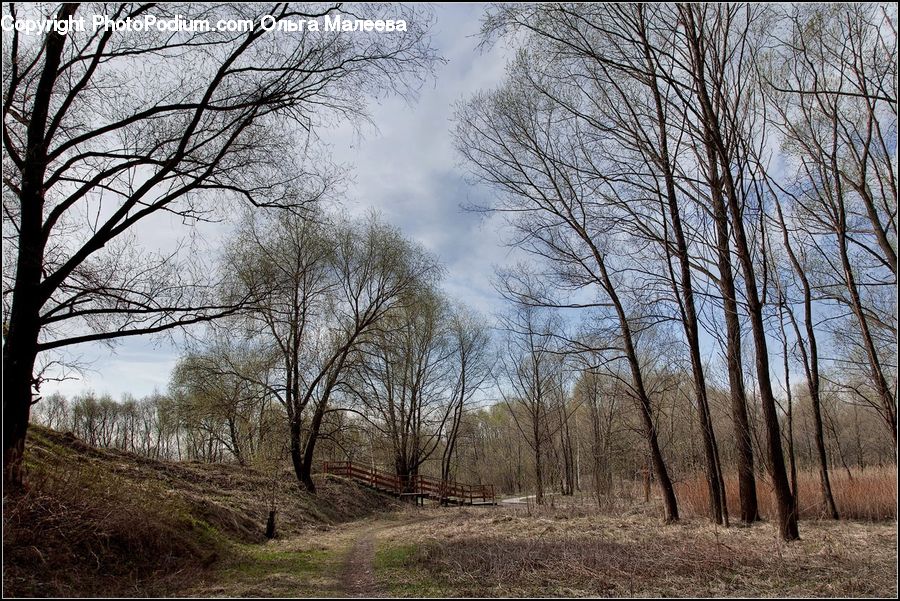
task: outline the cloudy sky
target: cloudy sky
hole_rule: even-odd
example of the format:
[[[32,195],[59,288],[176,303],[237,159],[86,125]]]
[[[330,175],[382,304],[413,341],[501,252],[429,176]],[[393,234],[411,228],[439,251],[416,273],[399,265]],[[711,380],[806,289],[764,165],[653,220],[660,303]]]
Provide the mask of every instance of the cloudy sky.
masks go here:
[[[479,202],[489,190],[468,184],[452,143],[450,132],[454,103],[481,89],[495,86],[504,74],[507,53],[502,46],[485,52],[476,48],[482,5],[437,5],[433,44],[447,63],[437,67],[435,78],[425,83],[417,101],[412,104],[396,97],[369,108],[378,130],[366,129],[361,139],[349,125],[320,133],[338,163],[350,166],[346,210],[358,214],[374,208],[388,221],[438,255],[446,268],[445,290],[455,298],[490,316],[500,305],[491,283],[494,266],[510,262],[512,252],[502,244],[499,220],[464,211],[461,206]],[[143,337],[122,340],[113,350],[103,345],[81,345],[70,350],[86,368],[79,378],[43,385],[42,394],[58,391],[70,396],[88,389],[118,397],[127,392],[139,397],[167,387],[171,370],[179,355],[179,347],[168,340]],[[156,223],[152,236],[164,246],[172,236],[163,220]]]

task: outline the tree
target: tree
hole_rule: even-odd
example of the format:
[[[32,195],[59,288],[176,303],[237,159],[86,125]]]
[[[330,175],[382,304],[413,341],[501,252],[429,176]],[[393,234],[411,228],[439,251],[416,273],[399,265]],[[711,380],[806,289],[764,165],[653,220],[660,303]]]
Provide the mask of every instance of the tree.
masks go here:
[[[777,411],[769,369],[766,329],[763,314],[765,298],[759,287],[758,275],[754,267],[753,253],[747,232],[748,204],[754,202],[761,206],[762,202],[753,184],[752,157],[748,157],[749,150],[762,139],[762,132],[752,130],[761,125],[754,120],[753,103],[759,94],[753,94],[751,61],[764,20],[760,13],[747,8],[679,6],[686,50],[684,60],[698,104],[699,136],[707,157],[705,168],[711,194],[718,212],[725,212],[730,222],[734,247],[743,277],[745,302],[753,336],[757,384],[766,432],[767,457],[777,503],[781,535],[786,541],[798,538],[797,509],[785,468]],[[717,60],[719,55],[734,56],[730,61]]]
[[[210,421],[217,426],[211,433],[241,466],[247,464],[255,454],[257,439],[257,430],[264,428],[264,414],[268,391],[258,383],[263,381],[269,366],[269,357],[249,344],[218,338],[202,351],[182,357],[172,373],[172,387],[184,401],[181,408],[183,414],[190,414]]]
[[[617,176],[615,168],[604,163],[601,154],[595,152],[594,137],[569,110],[541,92],[556,82],[540,68],[547,63],[543,56],[518,55],[513,77],[498,91],[478,94],[456,114],[457,147],[477,178],[503,193],[493,205],[481,209],[507,214],[523,248],[548,262],[548,270],[539,276],[553,279],[559,289],[572,295],[585,290],[594,295],[586,299],[556,301],[520,285],[522,277],[512,276],[510,294],[523,302],[551,307],[587,309],[606,312],[597,316],[603,340],[614,340],[620,359],[629,364],[633,396],[640,408],[645,436],[653,466],[664,500],[666,521],[677,521],[678,513],[674,490],[659,446],[652,399],[645,385],[638,345],[640,333],[649,326],[642,314],[646,312],[628,266],[635,266],[618,238],[621,222],[613,192]]]
[[[4,261],[4,473],[7,483],[19,483],[30,406],[41,381],[34,372],[37,355],[75,344],[157,332],[230,314],[236,308],[215,303],[210,279],[186,252],[154,252],[137,245],[139,227],[167,213],[189,225],[216,217],[210,201],[236,200],[258,206],[295,208],[312,201],[323,188],[321,173],[305,161],[303,131],[311,135],[324,120],[361,116],[366,96],[412,92],[435,58],[427,40],[430,8],[371,6],[372,17],[390,12],[392,19],[405,18],[409,28],[402,32],[304,32],[278,37],[258,25],[265,14],[278,21],[337,14],[339,6],[257,5],[116,4],[94,8],[114,19],[171,18],[242,18],[255,25],[245,31],[196,30],[176,33],[149,29],[138,35],[112,28],[26,37],[15,31],[3,39],[3,238],[13,261]],[[43,9],[4,4],[4,17],[35,16]],[[91,9],[64,3],[51,11],[60,21]],[[312,194],[295,189],[297,180],[311,182]]]
[[[621,384],[619,378],[606,378],[588,365],[580,372],[573,394],[580,407],[586,407],[591,435],[589,449],[589,455],[591,459],[591,472],[597,504],[601,507],[611,494],[613,476],[612,463],[613,423],[616,418]]]
[[[333,396],[339,391],[350,392],[346,385],[350,368],[360,363],[365,347],[384,332],[386,318],[410,303],[414,290],[435,276],[439,268],[433,258],[374,216],[355,222],[332,219],[322,212],[313,218],[287,213],[248,219],[229,246],[229,261],[235,278],[229,294],[254,297],[256,303],[242,315],[243,327],[274,357],[269,378],[256,380],[285,407],[289,426],[290,452],[297,479],[310,491],[315,491],[312,474],[315,447]]]
[[[535,502],[539,505],[544,503],[545,483],[544,457],[553,432],[550,428],[551,397],[554,373],[561,365],[556,338],[554,334],[560,323],[551,317],[540,315],[540,311],[533,307],[520,307],[504,320],[504,328],[508,333],[505,352],[501,354],[498,374],[501,395],[518,430],[532,450],[534,465],[535,489]]]
[[[715,435],[711,419],[700,342],[700,328],[695,299],[693,267],[694,260],[681,206],[678,157],[678,144],[669,139],[683,129],[687,117],[671,91],[667,91],[669,71],[663,57],[671,52],[672,37],[658,33],[652,9],[637,5],[624,7],[597,7],[557,6],[502,15],[539,40],[538,52],[550,53],[557,67],[573,76],[568,79],[585,83],[559,85],[552,77],[528,78],[542,96],[582,123],[597,156],[616,154],[617,159],[587,163],[587,169],[596,171],[599,164],[604,167],[597,177],[611,180],[606,203],[617,204],[623,216],[620,227],[635,237],[645,239],[659,247],[658,261],[672,291],[678,319],[683,326],[691,365],[705,456],[711,518],[718,523],[727,522],[724,488]],[[641,277],[650,278],[652,270],[643,270]],[[597,23],[585,32],[584,22]],[[752,454],[748,470],[752,484]],[[746,406],[743,397],[739,396],[741,407]],[[730,282],[727,273],[720,281]],[[497,27],[509,27],[508,20]],[[743,386],[734,388],[742,395]]]
[[[424,462],[437,450],[447,423],[459,404],[455,395],[452,357],[454,353],[449,307],[438,291],[426,282],[409,291],[401,306],[386,315],[382,326],[370,342],[353,375],[355,397],[370,421],[386,440],[391,451],[395,471],[409,491]]]
[[[839,515],[831,488],[827,456],[824,439],[820,394],[820,377],[818,344],[813,314],[813,300],[812,289],[809,278],[792,246],[780,202],[776,198],[776,211],[781,229],[784,248],[796,277],[800,281],[803,295],[802,299],[806,337],[802,335],[792,308],[786,301],[782,292],[781,303],[793,328],[797,346],[806,378],[812,409],[816,447],[819,463],[820,486],[824,511],[833,519],[838,519]],[[793,455],[793,441],[789,439],[789,455],[791,462],[792,488],[796,497],[796,472]],[[787,337],[782,332],[785,348],[785,370],[788,371],[787,354]],[[785,388],[790,402],[790,385],[786,374]],[[789,406],[788,420],[792,419]],[[783,330],[783,319],[780,315],[780,322]]]
[[[850,310],[856,335],[850,338],[841,320],[834,320],[836,337],[845,339],[853,360],[844,363],[844,370],[861,368],[874,397],[868,402],[879,411],[896,447],[896,372],[892,371],[896,334],[896,213],[897,209],[896,152],[890,150],[897,133],[897,59],[896,10],[875,4],[793,8],[784,13],[785,28],[784,41],[771,53],[765,74],[773,123],[783,137],[783,147],[792,161],[789,178],[777,191],[794,208],[790,216],[795,246],[804,245],[819,268],[806,276],[809,286],[819,291],[817,301],[843,306]]]
[[[453,308],[450,318],[450,334],[453,351],[454,371],[454,384],[451,396],[451,410],[445,436],[445,442],[442,454],[441,480],[453,480],[453,468],[460,430],[466,412],[470,409],[475,396],[483,389],[491,375],[493,366],[490,346],[491,340],[482,316],[472,313],[468,307],[459,304]]]

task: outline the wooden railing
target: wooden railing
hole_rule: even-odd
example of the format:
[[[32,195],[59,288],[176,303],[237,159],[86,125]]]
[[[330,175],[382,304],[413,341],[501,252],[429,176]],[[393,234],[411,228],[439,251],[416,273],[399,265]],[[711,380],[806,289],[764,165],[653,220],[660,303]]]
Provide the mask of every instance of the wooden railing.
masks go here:
[[[405,477],[372,468],[366,468],[347,461],[343,462],[324,462],[323,473],[348,477],[378,490],[399,496],[411,496],[436,500],[442,503],[459,504],[492,504],[496,503],[493,485],[465,484],[419,475]]]

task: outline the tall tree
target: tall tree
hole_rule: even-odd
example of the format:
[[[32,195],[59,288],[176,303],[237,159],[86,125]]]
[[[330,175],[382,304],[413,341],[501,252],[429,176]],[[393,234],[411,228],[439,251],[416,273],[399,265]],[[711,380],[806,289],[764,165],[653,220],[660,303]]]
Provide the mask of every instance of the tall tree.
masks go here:
[[[791,198],[793,229],[802,234],[821,267],[806,276],[819,292],[820,299],[849,308],[857,334],[849,345],[857,350],[874,397],[872,404],[879,411],[896,447],[897,431],[895,360],[897,207],[896,161],[897,111],[897,17],[895,8],[871,4],[792,8],[785,11],[783,42],[772,51],[766,77],[772,121],[783,137],[786,154],[792,159],[790,181],[784,183],[785,198]],[[857,362],[846,362],[845,370]]]
[[[754,57],[754,44],[763,18],[749,7],[717,7],[680,5],[679,9],[684,35],[686,53],[685,64],[691,77],[691,85],[698,101],[703,146],[708,154],[707,175],[713,198],[724,203],[731,224],[735,250],[743,276],[745,301],[753,336],[757,384],[766,430],[767,457],[776,499],[781,536],[786,540],[798,539],[797,509],[785,467],[778,416],[769,369],[768,346],[763,313],[765,301],[764,289],[760,291],[751,245],[747,233],[747,205],[758,191],[753,188],[748,148],[752,148],[761,134],[749,130],[760,125],[754,118],[751,62]]]
[[[490,343],[491,339],[482,317],[462,305],[457,305],[453,309],[449,324],[454,364],[454,383],[451,396],[451,410],[444,437],[445,441],[441,459],[441,476],[443,480],[453,480],[455,458],[460,432],[466,414],[471,408],[475,397],[487,384],[493,368]]]

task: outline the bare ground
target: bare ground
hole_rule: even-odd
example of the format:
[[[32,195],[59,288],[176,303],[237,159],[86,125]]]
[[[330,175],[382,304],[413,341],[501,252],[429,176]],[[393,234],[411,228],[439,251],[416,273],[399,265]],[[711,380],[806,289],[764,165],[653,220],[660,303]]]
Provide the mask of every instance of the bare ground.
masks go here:
[[[372,529],[365,529],[360,532],[359,537],[355,540],[347,555],[342,572],[341,587],[347,597],[374,597],[378,591],[375,577],[374,554],[374,537]]]
[[[309,529],[299,534],[257,545],[244,545],[232,558],[221,561],[190,586],[179,592],[179,596],[232,597],[359,597],[366,598],[382,596],[386,593],[385,583],[377,577],[376,552],[380,538],[399,528],[415,528],[429,517],[413,509],[334,526],[321,526]]]

